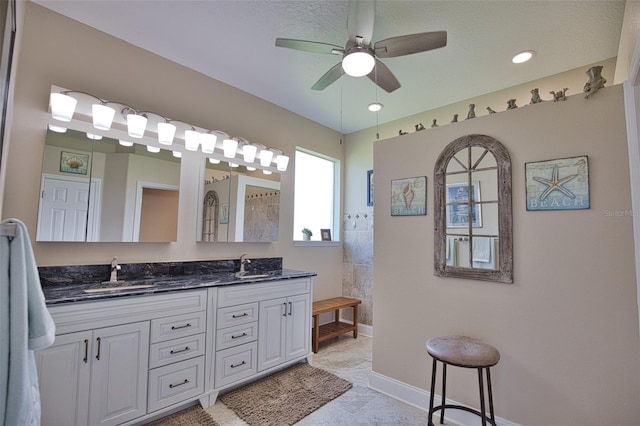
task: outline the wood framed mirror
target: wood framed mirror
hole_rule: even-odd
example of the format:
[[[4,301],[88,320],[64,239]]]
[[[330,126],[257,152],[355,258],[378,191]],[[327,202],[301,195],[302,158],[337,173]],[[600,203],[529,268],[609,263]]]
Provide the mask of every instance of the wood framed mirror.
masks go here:
[[[500,142],[486,135],[473,134],[461,137],[453,141],[440,154],[434,169],[434,202],[435,210],[434,256],[436,276],[463,278],[508,283],[513,283],[512,191],[511,184],[511,161],[507,150]]]

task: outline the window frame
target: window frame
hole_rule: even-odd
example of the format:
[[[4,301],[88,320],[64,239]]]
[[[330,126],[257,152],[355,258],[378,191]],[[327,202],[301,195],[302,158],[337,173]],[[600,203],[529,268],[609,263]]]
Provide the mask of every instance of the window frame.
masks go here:
[[[299,152],[332,162],[334,167],[333,172],[333,187],[332,214],[330,228],[332,237],[331,241],[314,240],[310,241],[306,241],[296,238],[300,231],[293,228],[293,241],[295,246],[338,246],[340,243],[341,230],[340,226],[341,192],[341,160],[300,146],[296,146],[295,153]],[[295,177],[295,169],[294,172],[294,201],[293,224],[295,224],[295,217],[296,213],[295,206],[295,195],[297,183]],[[322,232],[318,229],[318,235]],[[298,165],[294,163],[294,168]]]

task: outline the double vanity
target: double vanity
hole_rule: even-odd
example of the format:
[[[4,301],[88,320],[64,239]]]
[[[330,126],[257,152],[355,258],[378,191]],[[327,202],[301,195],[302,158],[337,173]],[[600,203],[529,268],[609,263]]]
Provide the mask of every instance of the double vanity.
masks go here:
[[[311,314],[313,273],[282,269],[282,259],[252,259],[251,269],[239,274],[240,261],[186,262],[122,265],[117,285],[102,280],[110,275],[108,266],[49,267],[40,268],[40,276],[48,308],[56,324],[56,340],[53,346],[36,353],[42,405],[42,425],[130,425],[142,423],[198,401],[205,407],[213,405],[220,391],[235,387],[309,357],[311,353]]]

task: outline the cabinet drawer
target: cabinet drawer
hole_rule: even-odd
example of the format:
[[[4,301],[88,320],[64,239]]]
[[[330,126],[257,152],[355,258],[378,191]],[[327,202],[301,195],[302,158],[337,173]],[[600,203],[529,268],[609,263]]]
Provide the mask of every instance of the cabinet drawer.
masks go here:
[[[257,321],[258,317],[258,302],[249,304],[234,306],[226,308],[217,309],[217,329],[220,329],[228,327],[247,323]]]
[[[193,359],[150,370],[149,374],[148,405],[148,411],[152,412],[168,406],[199,395],[204,392],[204,357],[199,357]]]
[[[311,292],[311,278],[305,278],[303,279],[294,279],[288,280],[228,286],[223,286],[218,289],[218,300],[217,298],[218,307],[222,307],[254,302],[276,298],[297,295]]]
[[[174,316],[151,320],[151,343],[155,343],[205,332],[206,311]]]
[[[225,349],[253,341],[257,339],[257,322],[253,322],[248,324],[242,324],[237,326],[225,328],[216,332],[216,349],[219,350]]]
[[[247,344],[216,352],[215,367],[215,387],[219,388],[237,381],[251,376],[257,373],[257,342],[253,342]]]
[[[149,363],[149,368],[154,368],[192,358],[198,356],[204,355],[205,351],[205,333],[195,335],[153,344],[150,346]]]

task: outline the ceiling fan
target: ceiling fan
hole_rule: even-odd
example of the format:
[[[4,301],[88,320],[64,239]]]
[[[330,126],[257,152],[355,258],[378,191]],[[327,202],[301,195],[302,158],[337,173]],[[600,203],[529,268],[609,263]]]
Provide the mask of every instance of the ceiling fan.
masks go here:
[[[349,37],[344,47],[326,43],[284,38],[276,38],[275,46],[315,53],[342,55],[342,61],[331,68],[312,86],[312,90],[323,90],[337,80],[345,73],[352,76],[358,77],[366,75],[376,84],[387,92],[392,92],[400,87],[400,84],[388,67],[378,59],[403,56],[435,49],[446,46],[447,40],[447,31],[426,32],[388,38],[372,43],[373,30],[375,17],[375,2],[367,0],[349,0],[347,27]]]

